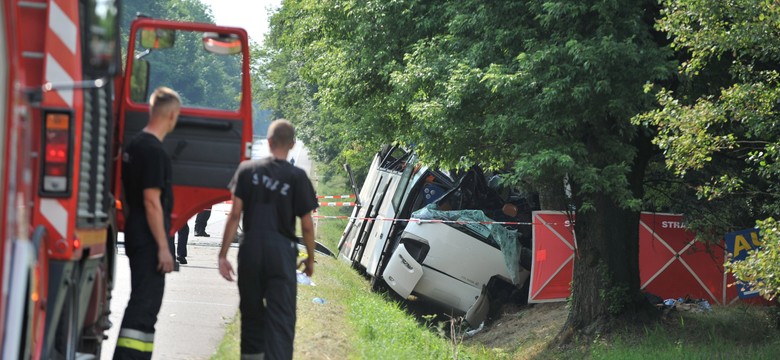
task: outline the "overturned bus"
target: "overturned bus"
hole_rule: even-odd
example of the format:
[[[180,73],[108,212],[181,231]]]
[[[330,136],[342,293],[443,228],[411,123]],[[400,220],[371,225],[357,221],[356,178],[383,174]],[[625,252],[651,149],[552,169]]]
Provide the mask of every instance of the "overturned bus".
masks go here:
[[[531,211],[536,210],[538,202],[533,195],[516,194],[498,187],[495,175],[488,179],[478,166],[463,172],[453,173],[422,166],[413,152],[389,145],[376,154],[357,198],[357,204],[339,242],[339,258],[348,262],[370,279],[373,290],[388,289],[403,298],[416,299],[442,307],[445,311],[465,315],[471,326],[477,326],[486,318],[491,303],[502,302],[512,297],[521,302],[527,298],[527,281],[531,264],[530,242],[531,238]]]

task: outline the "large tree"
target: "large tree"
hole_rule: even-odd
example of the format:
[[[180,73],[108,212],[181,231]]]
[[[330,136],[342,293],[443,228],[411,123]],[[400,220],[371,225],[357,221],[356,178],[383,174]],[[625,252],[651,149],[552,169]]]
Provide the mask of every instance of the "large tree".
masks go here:
[[[521,25],[526,30],[517,37],[525,46],[510,65],[491,64],[482,78],[498,97],[485,120],[488,136],[503,140],[512,150],[510,155],[516,180],[528,180],[538,185],[564,177],[571,188],[573,204],[577,212],[575,236],[577,246],[572,287],[572,306],[566,327],[576,330],[599,331],[601,325],[616,317],[643,313],[646,305],[639,288],[638,225],[646,167],[653,155],[648,129],[631,125],[630,118],[638,112],[650,108],[652,101],[641,93],[644,82],[667,80],[671,74],[670,51],[658,42],[652,28],[657,9],[651,1],[529,1],[527,5],[528,20]]]
[[[645,303],[639,291],[638,248],[638,222],[645,169],[653,150],[647,128],[629,123],[633,115],[650,109],[655,99],[642,91],[644,83],[667,80],[674,73],[670,50],[658,41],[653,25],[659,10],[653,1],[616,0],[556,1],[368,1],[301,0],[287,1],[271,21],[271,60],[269,87],[279,104],[289,100],[312,105],[310,113],[290,112],[290,119],[311,127],[311,133],[340,145],[342,154],[357,152],[363,157],[379,143],[396,142],[415,148],[425,162],[452,168],[477,164],[511,171],[506,183],[536,187],[548,186],[560,194],[570,189],[569,203],[559,210],[576,209],[577,258],[574,271],[573,300],[568,325],[572,329],[598,328],[608,320],[641,312]]]
[[[741,265],[734,266],[738,276],[751,282],[769,298],[780,293],[780,234],[775,218],[780,210],[780,130],[778,126],[780,95],[780,5],[774,0],[666,0],[660,29],[670,34],[675,49],[686,58],[680,69],[681,86],[676,89],[661,88],[657,96],[663,108],[637,117],[636,124],[648,123],[658,128],[658,135],[654,141],[664,150],[667,164],[697,196],[706,211],[689,212],[689,224],[718,240],[726,232],[757,226],[761,228],[765,243],[763,249]]]

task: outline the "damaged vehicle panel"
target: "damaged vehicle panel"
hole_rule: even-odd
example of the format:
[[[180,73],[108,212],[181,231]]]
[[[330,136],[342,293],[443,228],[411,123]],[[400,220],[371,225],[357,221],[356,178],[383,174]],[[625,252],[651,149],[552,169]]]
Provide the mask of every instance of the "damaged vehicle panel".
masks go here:
[[[416,167],[417,159],[413,153],[397,147],[386,147],[376,154],[360,192],[356,196],[358,201],[339,243],[339,257],[343,260],[348,261],[357,269],[373,278],[379,274],[377,271],[394,234],[399,226],[406,226],[396,221],[382,219],[408,218],[412,211],[420,208],[431,201],[431,197],[440,195],[453,186],[452,180],[444,173],[423,168]],[[420,181],[425,175],[424,184]],[[409,196],[414,192],[416,196]]]
[[[505,191],[500,195],[500,189],[489,181],[478,166],[454,176],[446,172],[420,166],[414,153],[392,148],[377,153],[359,195],[362,206],[356,207],[340,241],[339,256],[371,279],[372,289],[388,288],[403,298],[415,298],[442,306],[449,311],[465,314],[471,324],[479,324],[486,314],[485,308],[491,299],[512,294],[527,298],[527,293],[520,293],[528,279],[531,265],[530,246],[530,215],[536,204],[534,196],[522,196]]]

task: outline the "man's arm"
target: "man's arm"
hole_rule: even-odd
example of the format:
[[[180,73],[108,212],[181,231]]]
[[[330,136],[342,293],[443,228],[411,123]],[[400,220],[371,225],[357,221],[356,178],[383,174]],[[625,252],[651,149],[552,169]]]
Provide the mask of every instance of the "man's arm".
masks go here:
[[[234,272],[232,266],[226,257],[231,243],[236,236],[239,223],[240,222],[243,205],[242,201],[239,197],[233,196],[232,199],[232,207],[227,217],[221,248],[218,258],[220,274],[228,281],[233,281]]]
[[[143,190],[145,212],[148,225],[153,236],[158,246],[158,271],[165,273],[170,273],[173,269],[173,259],[168,245],[167,236],[165,231],[163,210],[160,200],[161,188],[147,188]]]
[[[314,270],[314,256],[315,250],[314,225],[312,216],[310,211],[300,217],[301,221],[301,228],[303,236],[303,240],[307,251],[307,257],[304,263],[306,268],[304,270],[307,276],[312,277]]]

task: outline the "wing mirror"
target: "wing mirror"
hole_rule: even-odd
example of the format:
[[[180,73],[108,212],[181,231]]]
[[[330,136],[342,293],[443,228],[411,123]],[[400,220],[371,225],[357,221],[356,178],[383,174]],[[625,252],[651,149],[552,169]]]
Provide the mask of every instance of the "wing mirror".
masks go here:
[[[227,34],[212,32],[205,32],[202,38],[204,50],[208,51],[208,52],[220,55],[232,55],[240,53],[242,50],[242,45],[239,36],[236,34]]]
[[[141,31],[141,45],[147,49],[166,49],[174,46],[176,35],[176,31],[171,29],[149,28],[143,28]]]

